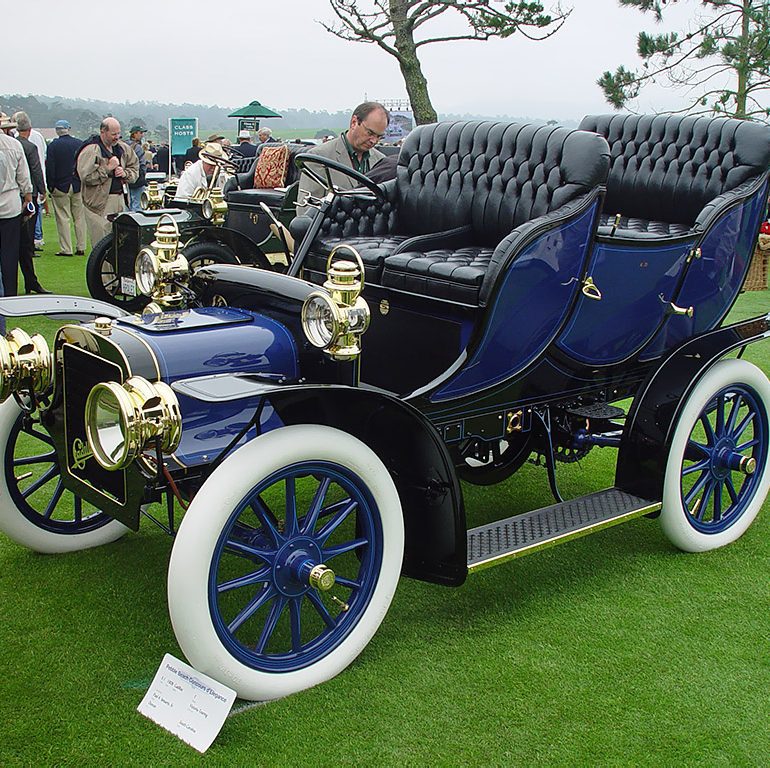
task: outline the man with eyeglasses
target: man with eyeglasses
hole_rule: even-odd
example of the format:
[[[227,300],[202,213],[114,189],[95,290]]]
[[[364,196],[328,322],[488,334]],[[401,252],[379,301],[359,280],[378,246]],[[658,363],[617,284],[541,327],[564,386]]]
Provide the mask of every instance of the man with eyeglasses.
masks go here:
[[[337,138],[312,148],[309,153],[324,156],[365,174],[385,156],[374,148],[385,134],[389,121],[389,114],[386,108],[377,102],[364,102],[356,107],[351,117],[349,128]],[[297,214],[301,215],[308,209],[307,200],[309,196],[318,199],[325,193],[324,188],[303,173],[300,179],[297,201]],[[354,180],[343,174],[332,171],[331,177],[334,184],[343,189],[351,189],[358,186]]]

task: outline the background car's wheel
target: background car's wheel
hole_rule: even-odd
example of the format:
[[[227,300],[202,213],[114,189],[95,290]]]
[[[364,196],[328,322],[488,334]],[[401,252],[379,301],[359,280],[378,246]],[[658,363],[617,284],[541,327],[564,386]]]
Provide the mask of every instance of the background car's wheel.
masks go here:
[[[142,295],[132,296],[122,292],[121,287],[121,281],[115,262],[115,257],[112,246],[113,240],[113,235],[109,234],[96,243],[89,256],[86,267],[86,281],[89,292],[93,298],[113,304],[131,312],[140,310],[149,303],[149,298]]]
[[[488,457],[482,460],[475,458],[471,455],[461,456],[462,462],[457,468],[458,477],[467,482],[478,485],[491,485],[501,482],[517,471],[525,462],[532,451],[532,433],[526,433],[522,435],[514,435],[490,445]],[[471,451],[473,446],[469,445]]]
[[[218,243],[208,242],[196,242],[184,248],[183,252],[188,262],[191,273],[196,268],[212,264],[235,264],[239,263],[238,259],[229,247]]]
[[[664,486],[663,506],[660,518],[665,535],[680,549],[693,552],[709,550],[733,542],[745,532],[762,506],[770,485],[770,466],[768,459],[770,396],[770,383],[761,370],[746,361],[729,359],[719,362],[702,377],[687,400],[676,428],[667,464]]]
[[[12,398],[0,404],[0,446],[3,446],[4,468],[0,482],[0,530],[17,542],[36,551],[50,553],[75,551],[111,542],[125,534],[128,529],[67,490],[62,485],[58,463],[50,437],[36,420],[25,421],[22,411]]]
[[[348,434],[325,426],[305,425],[285,427],[253,440],[228,457],[208,478],[186,512],[174,544],[168,574],[169,612],[181,650],[195,667],[232,687],[243,698],[261,700],[279,698],[322,682],[341,672],[364,648],[383,620],[397,585],[403,554],[404,529],[400,502],[392,479],[380,460],[366,445]]]

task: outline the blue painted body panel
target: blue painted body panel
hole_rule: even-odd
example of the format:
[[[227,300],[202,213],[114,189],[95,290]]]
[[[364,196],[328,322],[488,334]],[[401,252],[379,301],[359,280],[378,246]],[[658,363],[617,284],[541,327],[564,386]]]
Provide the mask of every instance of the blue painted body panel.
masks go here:
[[[668,302],[672,301],[688,255],[695,243],[694,239],[669,245],[659,243],[645,247],[644,240],[631,246],[627,243],[597,242],[594,247],[588,273],[602,293],[601,301],[593,300],[581,294],[571,318],[557,342],[560,350],[577,361],[591,365],[606,365],[624,360],[636,353],[656,332],[664,320]]]
[[[561,227],[547,232],[528,245],[508,268],[497,293],[488,310],[485,328],[481,339],[466,364],[447,382],[430,395],[430,400],[437,403],[492,386],[514,375],[528,364],[547,346],[559,329],[580,287],[580,278],[586,259],[598,203]]]
[[[643,354],[642,359],[654,359],[677,346],[686,339],[717,327],[733,304],[743,283],[755,245],[755,238],[760,222],[764,217],[767,205],[768,185],[763,185],[758,192],[743,204],[732,209],[710,228],[700,244],[701,258],[692,260],[676,300],[678,306],[695,308],[693,317],[671,316]]]
[[[168,383],[197,376],[236,373],[279,374],[289,380],[295,380],[299,374],[297,350],[293,336],[283,325],[268,317],[244,309],[210,307],[156,315],[141,319],[124,318],[116,322],[138,333],[154,353],[160,367],[161,379]],[[183,466],[193,466],[210,462],[250,420],[259,404],[260,397],[253,397],[216,403],[204,402],[178,394],[183,426],[182,440],[173,457]],[[261,414],[260,423],[262,431],[269,431],[282,425],[271,408],[266,406]],[[246,442],[257,435],[253,426],[241,442]]]

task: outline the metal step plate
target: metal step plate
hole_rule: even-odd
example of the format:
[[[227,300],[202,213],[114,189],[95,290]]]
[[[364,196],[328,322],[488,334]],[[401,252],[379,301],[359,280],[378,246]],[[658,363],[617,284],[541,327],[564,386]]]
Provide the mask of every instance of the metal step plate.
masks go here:
[[[626,493],[615,488],[610,488],[602,491],[468,530],[467,534],[468,570],[472,572],[605,528],[660,509],[662,503],[649,501]]]

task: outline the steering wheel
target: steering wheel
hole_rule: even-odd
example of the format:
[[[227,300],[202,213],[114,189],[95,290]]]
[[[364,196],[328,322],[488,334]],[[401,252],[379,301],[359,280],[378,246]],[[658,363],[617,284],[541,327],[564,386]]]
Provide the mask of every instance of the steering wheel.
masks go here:
[[[314,181],[328,191],[340,196],[354,196],[374,199],[378,202],[384,202],[385,196],[381,188],[373,181],[361,173],[349,167],[329,158],[315,154],[307,153],[300,153],[295,158],[295,164],[298,169],[306,174]],[[334,184],[331,177],[331,171],[342,173],[350,178],[367,191],[363,192],[359,189],[341,189]],[[310,166],[317,165],[322,167],[324,174]]]

